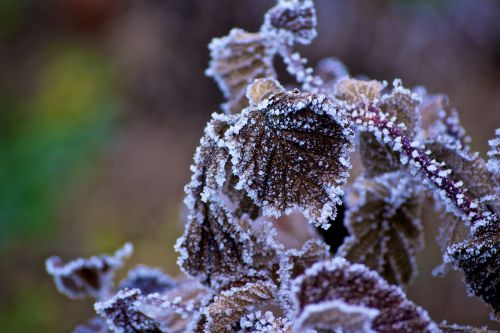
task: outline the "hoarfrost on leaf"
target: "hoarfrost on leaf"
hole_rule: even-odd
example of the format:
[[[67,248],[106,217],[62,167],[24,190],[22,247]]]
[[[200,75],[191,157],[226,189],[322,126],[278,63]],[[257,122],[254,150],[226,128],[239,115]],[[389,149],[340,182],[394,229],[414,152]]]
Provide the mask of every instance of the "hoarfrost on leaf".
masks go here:
[[[416,255],[423,247],[423,229],[420,219],[422,197],[414,181],[401,172],[383,174],[375,178],[358,178],[354,184],[347,210],[345,224],[350,234],[336,253],[352,262],[361,263],[378,272],[389,282],[401,285],[407,285],[416,275]]]
[[[245,109],[240,118],[226,133],[226,143],[229,149],[234,173],[239,179],[237,186],[245,189],[253,200],[262,207],[265,215],[277,216],[291,213],[294,208],[301,208],[310,222],[328,228],[328,218],[334,218],[336,213],[336,205],[341,203],[342,187],[346,181],[350,167],[348,154],[352,148],[353,134],[343,112],[323,95],[294,91],[274,94],[264,106]]]
[[[108,297],[113,287],[114,272],[121,267],[122,267],[124,260],[132,254],[133,248],[131,244],[127,243],[123,247],[116,251],[114,255],[102,255],[96,256],[86,259],[81,258],[65,263],[57,256],[51,257],[46,260],[46,268],[48,273],[53,276],[54,280],[59,291],[68,297],[74,299],[80,299],[86,297],[91,296],[97,299],[104,299]]]
[[[95,309],[98,314],[104,318],[105,318],[110,329],[116,333],[134,333],[138,332],[149,333],[158,333],[167,332],[159,328],[160,324],[137,310],[137,307],[141,294],[138,289],[132,289],[130,290],[121,290],[112,298],[106,301],[99,302],[95,304]]]
[[[177,282],[157,268],[153,268],[143,265],[139,265],[129,271],[127,276],[119,285],[119,289],[139,289],[143,295],[154,293],[160,293],[168,291],[168,290],[176,287]]]
[[[214,79],[223,93],[227,101],[223,106],[224,112],[232,114],[239,113],[248,105],[248,101],[245,95],[247,86],[256,78],[274,78],[276,75],[272,63],[274,55],[277,52],[262,33],[252,33],[239,29],[234,28],[227,36],[220,38],[214,38],[209,46],[211,58],[206,74]]]
[[[276,38],[283,38],[285,43],[292,45],[295,41],[302,44],[309,44],[316,36],[316,12],[312,0],[278,0],[277,5],[269,10],[266,14],[264,19],[264,23],[261,28],[261,32],[269,36]]]
[[[338,257],[331,260],[317,263],[294,281],[293,290],[298,318],[307,310],[309,305],[314,304],[318,305],[317,310],[322,303],[327,307],[330,302],[336,300],[346,305],[354,307],[357,311],[347,311],[345,322],[349,322],[353,312],[361,313],[361,308],[365,308],[364,318],[371,318],[370,330],[379,333],[409,333],[418,332],[435,333],[439,332],[438,327],[431,320],[426,312],[407,299],[401,289],[386,282],[375,272],[369,270],[366,266],[358,264],[351,264],[342,258]],[[338,311],[339,317],[337,323],[341,324],[341,311]],[[338,305],[336,309],[343,309]],[[332,318],[324,318],[328,321]],[[323,323],[317,322],[317,326]]]

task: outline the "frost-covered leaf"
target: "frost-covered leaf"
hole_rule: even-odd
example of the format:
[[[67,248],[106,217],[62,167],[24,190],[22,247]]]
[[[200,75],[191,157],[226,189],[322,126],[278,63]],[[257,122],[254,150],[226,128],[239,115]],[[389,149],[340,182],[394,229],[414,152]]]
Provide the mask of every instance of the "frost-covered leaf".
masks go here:
[[[240,319],[245,314],[254,307],[272,299],[276,290],[276,286],[270,281],[257,278],[248,278],[241,281],[237,281],[224,290],[220,291],[204,309],[200,321],[203,325],[205,333],[213,333],[226,332],[231,331],[231,327],[239,323]]]
[[[496,331],[490,330],[485,327],[481,328],[478,328],[470,326],[451,324],[444,322],[439,325],[439,329],[440,328],[442,333],[498,333],[498,331]]]
[[[348,76],[349,72],[343,63],[337,58],[330,57],[320,60],[316,66],[315,71],[322,81],[323,81],[322,90],[325,94],[331,95],[335,95],[335,88],[338,81]]]
[[[136,305],[136,309],[148,317],[161,324],[162,329],[166,330],[170,333],[179,333],[189,331],[188,327],[198,314],[203,304],[205,299],[210,297],[210,292],[203,288],[200,284],[193,280],[185,280],[180,282],[176,287],[161,294],[154,293],[140,298]]]
[[[108,333],[112,332],[108,329],[108,326],[103,318],[97,317],[95,317],[91,319],[85,324],[83,324],[78,326],[74,329],[73,333]]]
[[[341,100],[351,103],[355,104],[368,101],[373,101],[379,99],[381,92],[384,87],[384,83],[374,80],[369,81],[346,78],[340,79],[336,86],[336,97]]]
[[[263,314],[262,311],[256,311],[244,316],[240,319],[239,328],[239,333],[284,333],[289,332],[290,327],[290,323],[285,319],[281,317],[275,317],[271,311],[267,311]]]
[[[331,306],[331,302],[336,300],[350,307],[336,306],[338,320],[332,328],[341,326],[344,322],[348,324],[353,317],[353,313],[363,313],[363,318],[371,319],[370,328],[373,332],[386,333],[440,332],[425,311],[407,299],[401,289],[386,282],[375,272],[369,270],[366,266],[358,264],[351,264],[342,258],[338,257],[328,261],[317,263],[294,281],[293,288],[296,304],[297,318],[308,312],[308,307],[313,305],[313,313],[319,313],[323,304],[325,311]],[[327,318],[329,324],[333,325],[332,317]],[[345,316],[341,316],[341,310],[345,310]],[[323,324],[316,322],[318,326]],[[376,310],[378,314],[374,316]]]
[[[307,240],[300,249],[289,249],[280,256],[279,281],[279,301],[282,308],[288,314],[293,312],[292,300],[291,300],[290,295],[291,283],[293,279],[303,274],[305,270],[317,262],[319,262],[330,258],[330,247],[321,241],[315,239]]]
[[[114,272],[123,265],[123,261],[131,255],[133,251],[132,245],[127,243],[113,255],[102,255],[96,256],[86,259],[81,258],[65,263],[64,263],[60,257],[51,257],[46,260],[46,268],[48,273],[53,276],[58,290],[70,298],[77,299],[91,296],[99,299],[103,299],[107,297],[113,287]]]
[[[461,242],[468,238],[469,234],[469,230],[463,221],[454,215],[445,211],[440,218],[441,222],[438,235],[436,239],[443,254],[446,252],[447,248],[456,243]],[[447,273],[448,268],[446,264],[442,263],[433,270],[432,274],[434,275],[441,276]]]
[[[495,183],[493,175],[488,169],[484,160],[476,153],[474,154],[465,152],[460,145],[441,136],[436,140],[425,145],[431,152],[430,156],[438,161],[443,162],[451,169],[450,177],[457,183],[461,184],[468,190],[468,194],[473,198],[478,200],[478,204],[485,205],[487,209],[500,215],[500,196],[498,192],[498,187]]]
[[[228,152],[224,145],[223,138],[224,133],[235,120],[234,117],[213,113],[212,118],[207,124],[204,131],[204,135],[200,141],[200,145],[197,148],[194,157],[194,163],[191,167],[193,174],[191,178],[191,182],[185,187],[186,197],[185,202],[189,210],[195,209],[195,204],[199,201],[207,202],[211,196],[217,195],[218,190],[221,188],[226,180],[226,168],[229,158]]]
[[[276,76],[272,62],[276,50],[271,46],[262,33],[250,33],[240,29],[234,28],[227,36],[220,38],[214,38],[209,46],[211,58],[206,74],[214,79],[223,93],[227,101],[223,106],[224,112],[233,114],[241,112],[249,103],[245,95],[247,86],[256,78],[273,78]]]
[[[360,158],[364,167],[364,175],[368,177],[375,177],[385,173],[394,172],[402,169],[403,167],[400,161],[400,156],[385,144],[379,142],[375,136],[371,133],[361,132],[358,137]]]
[[[278,216],[284,213],[289,214],[295,208],[301,208],[309,220],[317,225],[328,227],[327,220],[335,216],[336,205],[341,203],[342,187],[346,180],[350,166],[348,154],[352,146],[353,134],[343,112],[328,99],[322,95],[294,91],[275,94],[257,107],[245,109],[240,118],[226,133],[226,139],[232,160],[234,174],[240,179],[237,186],[246,190],[252,199],[263,208],[263,214]]]
[[[345,224],[349,232],[350,236],[346,238],[337,253],[352,262],[361,263],[377,271],[389,282],[402,285],[408,284],[416,275],[416,255],[423,247],[423,230],[420,219],[421,197],[415,183],[404,174],[397,172],[382,175],[375,178],[358,178],[354,184],[346,216]]]
[[[106,319],[108,325],[111,330],[116,333],[134,333],[138,332],[147,333],[156,333],[167,332],[167,331],[160,329],[160,324],[137,310],[137,304],[141,295],[139,289],[133,289],[129,290],[121,290],[112,298],[106,301],[95,303],[95,311],[101,316]]]
[[[243,229],[238,220],[234,219],[228,210],[218,203],[205,203],[200,201],[195,204],[194,210],[189,217],[183,236],[178,239],[175,250],[180,253],[177,264],[188,274],[209,284],[219,283],[223,280],[237,277],[245,273],[246,265],[252,261],[252,246],[249,234]]]
[[[322,261],[328,259],[330,256],[330,247],[320,240],[310,239],[299,249],[291,249],[285,252],[283,258],[286,262],[282,262],[282,268],[286,269],[289,273],[289,278],[292,279],[304,273],[304,271],[318,261]]]
[[[177,286],[177,282],[157,268],[153,268],[142,265],[139,265],[129,271],[127,277],[120,283],[119,288],[122,289],[139,289],[143,295],[154,293],[162,293]]]
[[[382,95],[377,105],[384,113],[390,117],[396,117],[396,123],[404,123],[403,133],[412,139],[415,136],[419,120],[417,109],[421,101],[418,95],[403,87],[400,80],[394,80],[392,92]]]
[[[286,43],[291,44],[295,42],[303,44],[309,44],[316,36],[316,12],[312,0],[278,0],[277,5],[269,10],[265,16],[264,23],[261,28],[261,32],[267,35],[284,38]]]
[[[495,138],[488,141],[490,148],[487,154],[488,156],[487,167],[490,172],[496,177],[496,181],[500,184],[500,128],[495,130]]]
[[[418,113],[420,117],[420,136],[425,139],[436,137],[446,132],[446,126],[444,121],[446,114],[446,110],[448,107],[449,101],[447,96],[443,94],[438,94],[432,95],[425,92],[420,96],[422,101],[418,108]]]
[[[381,91],[386,87],[384,83],[374,80],[370,81],[366,81],[349,78],[344,78],[339,81],[336,86],[336,97],[341,100],[353,105],[375,103],[388,117],[392,118],[399,123],[405,123],[404,133],[412,137],[415,135],[418,122],[418,118],[416,109],[420,100],[417,95],[402,87],[400,80],[395,80],[393,84],[394,86],[391,92],[381,96]],[[366,132],[360,133],[358,142],[360,155],[364,168],[365,175],[371,177],[390,172],[400,170],[404,167],[400,161],[400,156],[384,143],[379,141],[374,134]]]
[[[371,329],[374,318],[379,315],[379,311],[375,309],[371,309],[364,306],[352,305],[348,304],[341,300],[332,300],[315,304],[310,304],[305,307],[300,316],[295,321],[293,331],[297,333],[304,332],[310,329],[314,329],[320,332],[329,332],[334,333],[338,332],[347,333],[374,333],[375,331]]]
[[[493,316],[500,320],[500,228],[497,220],[496,229],[490,230],[481,235],[477,235],[461,243],[455,244],[448,248],[445,258],[447,262],[451,263],[456,267],[460,268],[464,273],[469,292],[481,298],[493,308]]]
[[[272,95],[284,91],[284,89],[280,83],[276,79],[266,78],[264,79],[257,79],[247,87],[247,91],[246,95],[251,105],[257,105],[264,100],[269,98]]]

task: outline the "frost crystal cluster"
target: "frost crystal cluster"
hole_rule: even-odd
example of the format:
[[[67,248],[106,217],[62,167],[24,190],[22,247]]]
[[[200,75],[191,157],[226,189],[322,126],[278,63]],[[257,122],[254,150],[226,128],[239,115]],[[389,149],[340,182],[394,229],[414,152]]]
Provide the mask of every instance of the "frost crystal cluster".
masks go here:
[[[217,82],[226,100],[222,105],[222,113],[213,113],[195,154],[191,180],[185,189],[188,214],[184,232],[175,247],[184,277],[173,279],[158,269],[141,266],[135,268],[114,288],[114,273],[133,250],[129,244],[112,256],[105,255],[63,263],[57,256],[47,260],[47,270],[54,278],[58,289],[71,298],[94,297],[97,316],[74,331],[80,333],[103,332],[330,332],[334,333],[379,332],[489,332],[483,329],[433,322],[426,311],[406,298],[403,288],[417,275],[416,255],[424,247],[421,208],[425,201],[432,200],[442,215],[439,242],[445,260],[433,273],[444,275],[449,268],[462,270],[470,293],[479,297],[491,306],[493,320],[500,315],[499,130],[491,141],[487,161],[469,148],[470,141],[455,111],[449,109],[446,96],[429,94],[422,88],[409,90],[398,79],[391,83],[353,79],[338,60],[327,58],[319,63],[316,70],[307,66],[307,60],[292,50],[296,43],[308,45],[316,35],[315,8],[311,0],[280,0],[266,13],[260,32],[250,32],[235,28],[225,37],[214,39],[209,46],[211,58],[206,74]],[[297,85],[283,88],[272,65],[275,58],[281,58]],[[343,223],[348,232],[340,246],[335,246],[319,231]],[[351,175],[351,156],[357,156],[362,172]],[[338,206],[347,205],[344,221],[337,217]]]

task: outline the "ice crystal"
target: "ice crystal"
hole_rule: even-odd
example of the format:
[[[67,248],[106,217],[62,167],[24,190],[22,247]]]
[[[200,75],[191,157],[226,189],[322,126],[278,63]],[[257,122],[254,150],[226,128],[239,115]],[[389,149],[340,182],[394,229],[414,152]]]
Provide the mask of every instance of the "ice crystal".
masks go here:
[[[352,132],[346,119],[341,110],[322,95],[294,91],[278,93],[255,107],[250,107],[242,113],[240,118],[226,133],[226,138],[233,164],[233,172],[240,178],[237,186],[245,189],[253,200],[263,208],[264,214],[277,216],[290,213],[294,208],[303,209],[309,220],[326,228],[328,219],[335,216],[336,205],[341,203],[342,186],[345,182],[350,167],[348,154],[352,144]]]
[[[354,183],[351,202],[349,202],[345,223],[350,235],[339,249],[337,253],[352,262],[362,263],[377,271],[389,282],[404,285],[409,283],[416,274],[416,255],[423,247],[423,230],[420,219],[421,195],[412,180],[398,172],[381,175],[375,178],[360,178]]]
[[[241,318],[239,324],[240,328],[239,333],[284,333],[289,332],[290,324],[286,320],[281,317],[275,317],[273,313],[269,311],[262,313],[262,311],[255,311]]]
[[[478,328],[466,325],[449,324],[445,322],[444,322],[439,325],[439,329],[440,328],[442,333],[498,333],[498,331],[496,331],[490,330],[485,327],[481,328]]]
[[[91,296],[97,299],[103,299],[108,296],[113,286],[113,280],[115,271],[123,265],[123,261],[132,254],[133,248],[131,244],[127,243],[112,256],[106,255],[94,256],[87,259],[80,258],[64,264],[60,257],[51,257],[46,260],[46,268],[49,274],[53,276],[57,287],[59,291],[68,297],[76,299]]]
[[[354,329],[351,325],[356,324],[366,332],[389,332],[393,333],[416,332],[439,332],[438,328],[430,319],[426,312],[407,299],[401,289],[390,285],[386,282],[376,273],[359,264],[350,264],[342,258],[336,258],[332,260],[317,263],[294,281],[293,289],[296,300],[298,317],[305,313],[310,313],[318,318],[323,318],[328,321],[324,323],[317,321],[315,325],[328,325],[332,328],[340,328],[350,330]],[[336,317],[320,316],[322,306],[324,306],[322,310],[340,314],[345,310],[346,316],[338,315],[338,321],[332,322]],[[313,310],[307,307],[313,305]],[[340,302],[331,303],[336,300]]]
[[[490,172],[495,175],[497,183],[500,183],[500,127],[495,132],[495,138],[488,141],[490,148],[488,152],[488,159],[487,166]]]

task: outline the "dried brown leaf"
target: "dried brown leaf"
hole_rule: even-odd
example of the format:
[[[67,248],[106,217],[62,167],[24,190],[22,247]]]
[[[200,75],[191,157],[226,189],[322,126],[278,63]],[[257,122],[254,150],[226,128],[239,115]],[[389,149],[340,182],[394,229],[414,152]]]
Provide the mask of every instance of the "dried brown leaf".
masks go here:
[[[351,264],[344,259],[338,257],[328,261],[317,263],[294,281],[293,288],[297,312],[296,316],[304,321],[311,322],[306,318],[309,311],[315,315],[321,312],[323,304],[323,310],[327,311],[332,308],[332,301],[338,301],[333,308],[338,319],[333,323],[334,317],[315,316],[319,319],[324,318],[327,322],[315,322],[316,327],[329,326],[333,328],[348,328],[353,322],[353,313],[358,314],[361,320],[354,323],[365,323],[373,332],[386,333],[439,332],[436,325],[432,322],[426,312],[407,299],[399,287],[390,285],[376,273],[359,264]]]
[[[337,204],[341,203],[342,186],[346,180],[350,166],[348,154],[352,146],[352,132],[343,112],[323,95],[294,91],[275,94],[266,103],[245,110],[238,121],[226,132],[226,142],[232,158],[233,172],[239,179],[237,186],[245,189],[253,200],[262,207],[265,215],[277,216],[291,213],[294,208],[301,208],[309,220],[317,225],[328,227],[327,219],[335,216]]]
[[[209,46],[211,56],[211,60],[208,68],[206,74],[214,79],[223,93],[227,101],[223,106],[224,112],[233,114],[241,112],[244,108],[248,106],[248,101],[245,95],[247,86],[257,78],[274,78],[276,75],[272,63],[274,55],[276,51],[267,43],[266,38],[262,33],[250,33],[240,29],[235,28],[225,37],[213,39]]]
[[[339,249],[337,253],[352,262],[364,264],[377,271],[389,282],[402,285],[408,284],[415,277],[417,269],[415,256],[423,247],[423,231],[420,220],[421,198],[413,181],[401,173],[395,173],[385,174],[376,178],[359,178],[353,186],[353,202],[349,203],[345,223],[350,235]]]
[[[80,258],[64,264],[60,257],[51,257],[46,260],[46,268],[49,274],[53,276],[58,290],[69,298],[78,299],[84,298],[90,296],[100,299],[104,299],[108,297],[113,287],[113,282],[115,271],[123,265],[124,259],[128,258],[133,252],[133,248],[131,244],[127,243],[113,255],[102,255],[96,256],[86,259]]]

